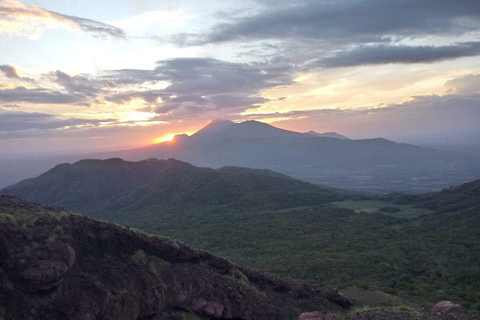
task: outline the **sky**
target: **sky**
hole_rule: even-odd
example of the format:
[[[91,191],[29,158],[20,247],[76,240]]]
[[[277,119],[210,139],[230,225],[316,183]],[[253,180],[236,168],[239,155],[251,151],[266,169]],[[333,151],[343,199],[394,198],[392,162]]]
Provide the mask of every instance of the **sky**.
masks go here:
[[[157,143],[174,134],[193,133],[216,118],[236,121],[257,120],[285,129],[297,131],[337,132],[355,139],[382,137],[400,142],[447,144],[468,144],[480,141],[480,0],[296,0],[195,1],[115,0],[40,0],[32,1],[0,0],[0,152],[5,154],[127,148]]]

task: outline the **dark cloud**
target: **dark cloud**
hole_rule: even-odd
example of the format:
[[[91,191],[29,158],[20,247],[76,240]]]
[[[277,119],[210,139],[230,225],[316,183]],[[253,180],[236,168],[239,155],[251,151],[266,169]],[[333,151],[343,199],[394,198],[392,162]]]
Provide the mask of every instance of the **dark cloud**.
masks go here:
[[[338,65],[351,66],[366,64],[431,62],[468,56],[476,56],[480,54],[478,42],[452,43],[462,36],[480,30],[480,2],[473,0],[448,1],[444,0],[336,0],[300,0],[295,2],[287,1],[260,1],[255,12],[247,15],[234,15],[223,22],[218,23],[205,33],[199,34],[177,34],[170,41],[180,46],[189,46],[235,42],[240,55],[254,56],[260,59],[276,56],[288,57],[298,65],[310,68],[317,66],[335,67]],[[426,37],[441,37],[445,41],[442,46],[407,46],[406,43]],[[250,50],[241,51],[241,45],[249,46]],[[268,50],[264,47],[267,43],[272,47]],[[316,64],[309,63],[316,60]]]
[[[164,76],[156,73],[155,70],[128,69],[122,69],[120,70],[112,70],[104,72],[103,77],[105,79],[114,81],[119,84],[125,84],[123,85],[134,84],[141,84],[147,82],[154,82],[166,80],[168,79]]]
[[[157,106],[156,112],[166,117],[167,112],[169,118],[182,117],[187,117],[189,113],[193,116],[203,113],[208,114],[215,112],[239,112],[267,101],[259,96],[260,91],[269,88],[292,84],[293,66],[281,59],[252,64],[227,62],[210,58],[177,58],[157,62],[155,70],[118,70],[107,72],[103,78],[117,83],[141,85],[148,82],[165,81],[168,85],[163,89],[120,93],[106,96],[105,100],[117,103],[125,103],[134,98],[140,98],[150,104]],[[161,97],[161,103],[158,102]]]
[[[236,109],[245,109],[249,108],[253,106],[257,106],[270,100],[263,98],[259,96],[245,96],[241,94],[230,94],[227,93],[214,95],[208,97],[211,102],[217,106],[217,108],[224,109],[229,109],[227,108]]]
[[[55,82],[65,88],[66,91],[71,94],[82,94],[89,97],[95,97],[101,92],[112,87],[116,87],[115,83],[111,81],[93,80],[83,76],[78,75],[74,76],[71,76],[61,71],[57,70],[57,71],[46,74],[46,77],[52,81]]]
[[[18,87],[14,89],[8,89],[0,90],[0,102],[4,102],[8,103],[13,102],[25,102],[43,104],[71,104],[80,103],[84,102],[84,96],[77,94],[66,94],[59,91],[55,91],[41,88],[32,89],[28,89],[24,87]]]
[[[283,65],[279,66],[268,62],[255,64],[234,63],[208,58],[178,58],[158,62],[158,66],[155,70],[156,73],[164,76],[172,84],[164,90],[178,94],[189,94],[208,95],[217,94],[234,91],[252,92],[256,92],[260,89],[282,85],[291,84],[290,75],[291,67]]]
[[[15,67],[10,65],[0,65],[0,71],[2,71],[7,78],[19,79],[20,77]]]
[[[96,37],[103,38],[111,37],[112,38],[126,38],[126,35],[123,29],[101,22],[88,19],[51,12],[52,14],[57,15],[69,20],[78,27],[85,32],[89,33]]]
[[[146,91],[131,91],[113,94],[105,96],[105,101],[113,102],[119,104],[124,104],[129,102],[133,99],[138,98],[142,99],[146,102],[152,104],[156,104],[158,98],[166,99],[169,95],[160,90],[148,90]]]
[[[329,68],[379,64],[400,63],[408,64],[417,63],[430,63],[444,60],[472,56],[480,55],[480,42],[468,42],[447,46],[394,46],[382,45],[362,46],[351,50],[338,52],[332,56],[321,59],[309,64],[309,66],[317,66]]]
[[[200,43],[215,43],[231,41],[258,39],[306,39],[322,41],[341,41],[345,43],[378,42],[385,38],[398,37],[415,37],[425,35],[442,34],[459,35],[469,31],[475,31],[479,28],[480,3],[475,0],[460,0],[456,1],[438,0],[347,0],[327,1],[310,0],[292,3],[284,2],[282,6],[277,5],[265,8],[257,14],[214,26]]]
[[[31,82],[33,81],[33,79],[26,77],[21,77],[18,73],[17,69],[14,66],[10,65],[0,65],[0,71],[2,71],[6,78],[21,80]]]
[[[43,130],[48,129],[57,129],[66,127],[89,126],[97,126],[102,122],[115,121],[111,119],[100,120],[96,119],[80,119],[76,118],[64,119],[59,119],[55,116],[50,114],[40,113],[14,112],[8,113],[0,113],[0,131],[5,132],[22,131],[26,130],[39,129]]]
[[[164,104],[156,109],[158,113],[171,112],[175,115],[179,112],[184,116],[186,108],[197,113],[203,109],[206,113],[214,111],[228,110],[228,112],[239,112],[255,106],[265,100],[257,96],[261,90],[292,83],[291,76],[292,68],[287,65],[277,65],[273,63],[250,64],[232,63],[213,59],[201,58],[162,60],[154,71],[165,76],[171,84],[163,90],[172,98],[164,99]]]

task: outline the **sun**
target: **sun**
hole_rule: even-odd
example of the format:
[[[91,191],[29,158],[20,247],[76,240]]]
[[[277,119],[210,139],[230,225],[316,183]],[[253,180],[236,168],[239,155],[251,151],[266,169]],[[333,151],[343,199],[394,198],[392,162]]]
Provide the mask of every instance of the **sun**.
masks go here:
[[[155,142],[157,143],[168,142],[172,141],[176,135],[177,134],[169,134],[164,136],[156,138],[155,137]]]

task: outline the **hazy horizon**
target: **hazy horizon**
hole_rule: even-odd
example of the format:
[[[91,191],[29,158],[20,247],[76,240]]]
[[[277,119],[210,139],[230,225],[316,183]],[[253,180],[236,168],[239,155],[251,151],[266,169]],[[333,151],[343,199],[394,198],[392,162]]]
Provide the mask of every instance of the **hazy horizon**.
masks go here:
[[[258,120],[284,129],[296,131],[337,132],[355,139],[383,137],[397,142],[443,144],[473,144],[480,140],[480,18],[480,6],[477,1],[438,2],[433,0],[417,1],[316,1],[302,0],[293,4],[286,1],[183,1],[102,1],[0,0],[0,46],[4,48],[0,62],[0,147],[3,153],[44,152],[119,148],[150,145],[169,135],[195,132],[217,117],[235,121]]]

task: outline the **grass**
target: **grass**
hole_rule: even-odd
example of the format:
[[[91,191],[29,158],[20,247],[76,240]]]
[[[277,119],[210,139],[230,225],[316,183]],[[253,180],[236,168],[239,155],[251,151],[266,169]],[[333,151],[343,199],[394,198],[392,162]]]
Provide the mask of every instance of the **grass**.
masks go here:
[[[378,307],[393,307],[408,304],[407,300],[401,298],[397,295],[388,294],[388,293],[377,290],[367,290],[356,287],[347,287],[339,290],[340,292],[345,295],[354,299],[359,302],[363,305],[368,305]]]
[[[294,211],[310,209],[313,208],[310,206],[300,206],[296,207],[287,208],[276,210],[276,212],[282,213]]]
[[[384,307],[371,306],[365,305],[367,306],[362,306],[353,308],[345,312],[338,312],[334,314],[337,318],[342,319],[346,318],[350,315],[357,313],[367,313],[382,314],[397,313],[401,313],[408,314],[417,319],[422,318],[423,314],[419,312],[417,308],[405,305],[392,306]]]
[[[332,204],[338,207],[352,210],[358,213],[362,212],[369,213],[377,212],[383,214],[398,218],[416,218],[423,214],[428,214],[433,212],[427,209],[413,207],[415,206],[411,204],[397,204],[393,202],[389,201],[373,200],[345,200],[347,201],[333,202]],[[385,207],[394,207],[400,209],[400,211],[393,213],[383,212],[379,210]]]

